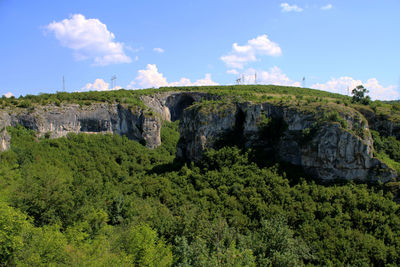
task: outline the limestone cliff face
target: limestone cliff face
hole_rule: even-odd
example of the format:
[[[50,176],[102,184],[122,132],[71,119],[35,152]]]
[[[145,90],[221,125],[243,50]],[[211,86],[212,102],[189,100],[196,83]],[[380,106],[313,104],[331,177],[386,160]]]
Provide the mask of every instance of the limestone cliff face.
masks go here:
[[[203,152],[208,148],[212,148],[217,140],[222,134],[233,130],[235,126],[238,109],[236,105],[224,105],[216,108],[212,111],[195,106],[185,110],[180,121],[180,138],[177,149],[177,157],[188,160],[197,160],[201,158]]]
[[[10,126],[10,117],[7,111],[0,111],[0,151],[4,151],[9,149],[10,141],[10,137],[6,130],[6,126]]]
[[[0,150],[3,151],[9,149],[10,141],[10,137],[6,130],[6,126],[15,126],[19,124],[27,128],[37,131],[38,137],[48,133],[51,138],[55,138],[65,136],[69,133],[112,133],[126,136],[131,139],[145,143],[147,147],[152,148],[158,147],[161,143],[160,133],[162,120],[174,121],[181,118],[184,109],[197,101],[205,99],[215,99],[215,97],[205,93],[193,92],[168,92],[149,96],[142,96],[142,100],[147,108],[138,108],[130,109],[126,106],[122,104],[116,104],[94,103],[89,106],[82,106],[75,104],[65,104],[59,107],[54,105],[38,106],[31,110],[20,108],[9,109],[0,111]]]
[[[174,121],[180,119],[182,116],[184,109],[190,106],[194,103],[203,100],[214,100],[218,98],[218,97],[206,93],[196,92],[167,92],[148,96],[142,96],[141,99],[144,104],[159,114],[160,114],[163,120]]]
[[[325,180],[329,180],[338,178],[343,179],[372,180],[389,181],[398,175],[386,165],[373,157],[373,141],[366,125],[364,127],[364,133],[362,137],[358,136],[351,132],[352,128],[362,124],[357,118],[347,118],[349,123],[347,129],[343,129],[339,123],[327,122],[316,123],[315,115],[300,112],[292,108],[277,106],[267,103],[260,104],[241,103],[228,105],[212,110],[208,107],[196,107],[185,109],[180,124],[181,138],[178,145],[178,157],[189,160],[199,160],[206,149],[214,147],[216,141],[230,131],[235,135],[242,135],[245,147],[261,146],[264,150],[283,161],[300,166],[311,175]],[[269,125],[263,125],[263,120],[270,121]],[[266,126],[271,128],[264,134]],[[271,124],[271,120],[279,123]]]
[[[162,120],[174,121],[180,119],[180,138],[177,149],[177,157],[185,160],[194,161],[199,160],[206,149],[216,147],[223,140],[230,138],[240,146],[260,149],[273,158],[299,166],[311,175],[326,180],[338,178],[345,179],[372,180],[388,181],[398,176],[395,172],[373,156],[373,141],[366,122],[361,119],[362,115],[358,113],[354,116],[341,114],[346,127],[341,127],[338,122],[319,121],[314,113],[302,112],[295,108],[268,103],[254,104],[249,102],[237,103],[218,101],[218,96],[197,92],[167,92],[141,98],[146,107],[129,108],[122,104],[93,103],[89,106],[81,106],[73,104],[38,106],[31,110],[19,108],[0,110],[0,151],[9,149],[10,139],[5,127],[20,124],[37,132],[38,136],[49,134],[51,138],[61,137],[71,133],[112,133],[127,136],[131,139],[145,143],[148,148],[155,148],[161,144],[160,132]],[[389,127],[392,135],[396,130]]]
[[[370,128],[377,131],[383,136],[394,136],[397,138],[395,139],[400,139],[400,122],[398,121],[393,121],[388,118],[388,116],[382,115],[378,115],[377,117],[376,113],[371,111],[371,110],[359,108],[359,110],[364,116],[368,121],[369,125]]]
[[[150,148],[158,147],[161,143],[160,134],[161,120],[156,116],[148,116],[142,109],[131,110],[119,104],[106,104],[99,103],[84,107],[74,104],[68,104],[60,107],[52,105],[36,107],[32,112],[25,109],[4,110],[0,114],[0,139],[1,149],[5,150],[9,148],[10,137],[5,130],[7,126],[15,126],[19,124],[27,128],[37,131],[39,136],[49,134],[51,138],[63,137],[69,133],[114,133],[127,136],[131,139],[143,142]]]

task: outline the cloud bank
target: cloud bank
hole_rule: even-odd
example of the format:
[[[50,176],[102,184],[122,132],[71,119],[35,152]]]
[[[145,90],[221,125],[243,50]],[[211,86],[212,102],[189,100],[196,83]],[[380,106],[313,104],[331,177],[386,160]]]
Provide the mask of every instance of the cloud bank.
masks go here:
[[[362,85],[369,90],[369,96],[374,100],[378,99],[383,100],[395,100],[400,98],[400,94],[397,87],[393,85],[385,86],[381,85],[376,78],[371,78],[365,81],[355,79],[351,77],[345,76],[337,78],[332,78],[325,83],[317,83],[311,86],[311,88],[323,90],[336,93],[345,94],[351,94],[351,90],[357,86]]]
[[[159,72],[157,66],[154,64],[147,64],[146,68],[139,70],[137,76],[127,87],[132,89],[147,88],[156,88],[168,86],[192,86],[215,85],[219,84],[215,82],[211,79],[211,74],[205,74],[205,78],[194,81],[196,82],[191,82],[191,80],[187,78],[183,77],[178,81],[169,83],[162,73]]]
[[[110,84],[106,82],[102,79],[98,78],[92,83],[88,83],[80,90],[83,91],[104,91],[113,90],[117,90],[123,88],[120,86],[115,86],[114,88],[110,88]]]
[[[282,53],[281,49],[277,43],[271,41],[266,34],[264,34],[250,40],[246,44],[242,46],[235,43],[232,45],[232,49],[230,53],[220,58],[229,68],[238,69],[243,69],[246,64],[257,60],[257,56],[265,55],[274,56],[280,56]]]
[[[68,19],[57,22],[53,22],[47,25],[46,29],[50,32],[54,33],[56,39],[60,42],[62,46],[72,49],[76,60],[83,60],[92,59],[94,65],[103,66],[111,64],[126,63],[130,63],[131,59],[125,54],[123,43],[118,42],[114,42],[115,36],[112,32],[108,31],[107,26],[97,19],[87,19],[81,14],[74,14]]]

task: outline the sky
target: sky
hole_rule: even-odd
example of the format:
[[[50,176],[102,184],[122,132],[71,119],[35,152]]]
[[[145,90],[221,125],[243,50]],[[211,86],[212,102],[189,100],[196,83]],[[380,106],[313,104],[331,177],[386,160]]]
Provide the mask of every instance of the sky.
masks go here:
[[[358,85],[364,85],[373,99],[389,100],[400,99],[400,33],[400,0],[305,0],[301,1],[249,0],[170,0],[117,0],[113,1],[65,0],[0,0],[0,95],[15,96],[30,94],[100,90],[156,88],[163,86],[222,85],[236,84],[238,77],[243,84],[270,84],[307,87],[345,94]]]

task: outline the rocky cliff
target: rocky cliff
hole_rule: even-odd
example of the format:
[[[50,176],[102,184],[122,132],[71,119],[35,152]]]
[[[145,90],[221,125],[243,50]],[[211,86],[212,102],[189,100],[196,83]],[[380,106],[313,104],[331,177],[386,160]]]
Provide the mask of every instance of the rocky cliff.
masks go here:
[[[195,105],[185,110],[181,119],[180,132],[181,136],[178,146],[178,157],[195,161],[201,158],[204,151],[215,146],[221,139],[229,135],[238,138],[239,145],[243,144],[246,147],[257,147],[276,159],[302,167],[309,174],[324,180],[341,179],[346,179],[390,181],[398,175],[385,164],[373,157],[373,141],[366,125],[358,116],[346,118],[346,130],[338,122],[320,121],[315,114],[300,111],[293,108],[267,103],[260,104],[244,103],[231,103],[210,107],[210,105]],[[362,136],[355,135],[356,129]]]
[[[131,107],[121,104],[93,103],[87,106],[83,106],[76,104],[64,104],[60,106],[53,105],[37,106],[33,109],[21,108],[6,109],[0,111],[0,151],[8,150],[10,143],[10,137],[7,133],[6,126],[15,126],[19,124],[25,127],[36,131],[39,137],[47,133],[50,138],[55,138],[65,136],[69,133],[112,133],[121,135],[125,135],[129,138],[144,143],[147,147],[152,148],[158,147],[161,143],[160,132],[162,120],[174,121],[181,118],[184,109],[193,103],[205,99],[215,99],[216,97],[208,94],[197,92],[168,92],[149,96],[143,95],[141,99],[145,107]]]
[[[340,121],[321,119],[322,112],[307,112],[293,106],[269,103],[233,102],[227,100],[221,101],[219,96],[200,92],[165,92],[152,95],[141,95],[143,107],[132,107],[122,104],[93,103],[86,106],[71,104],[37,106],[31,109],[17,108],[0,110],[0,147],[2,151],[9,148],[10,138],[5,127],[20,124],[37,132],[39,136],[47,134],[52,138],[64,136],[70,133],[115,133],[143,143],[150,148],[155,148],[161,144],[160,131],[163,120],[173,121],[180,120],[180,138],[177,149],[177,157],[184,160],[193,161],[199,160],[205,150],[225,143],[261,150],[268,157],[302,167],[310,175],[326,180],[339,178],[348,179],[389,181],[398,176],[395,172],[373,156],[373,141],[366,121],[360,113],[352,109],[352,113],[341,114]]]
[[[150,148],[158,147],[161,143],[160,135],[161,119],[156,116],[149,115],[141,108],[131,109],[119,104],[111,104],[95,103],[91,105],[82,107],[76,104],[68,104],[60,106],[50,105],[37,107],[32,110],[22,109],[4,110],[0,112],[0,129],[1,149],[5,150],[9,148],[9,144],[10,138],[6,131],[6,126],[15,126],[19,124],[27,128],[37,131],[39,137],[47,133],[52,138],[62,137],[70,133],[114,133],[127,136],[132,139],[145,143]]]
[[[184,109],[190,106],[194,103],[204,100],[215,100],[220,98],[214,95],[209,94],[200,92],[168,92],[166,93],[162,93],[149,96],[142,96],[141,99],[145,105],[153,110],[161,116],[163,120],[172,121],[178,120],[182,117]]]
[[[360,107],[356,108],[359,110],[368,121],[369,125],[370,128],[377,131],[383,136],[394,136],[397,138],[395,139],[400,139],[400,122],[398,119],[396,120],[391,119],[390,116],[381,114],[377,115],[373,110],[366,108]]]

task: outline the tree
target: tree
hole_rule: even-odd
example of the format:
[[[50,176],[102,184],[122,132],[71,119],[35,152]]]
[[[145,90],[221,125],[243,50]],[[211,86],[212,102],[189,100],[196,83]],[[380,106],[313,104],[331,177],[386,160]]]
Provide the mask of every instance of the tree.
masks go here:
[[[367,105],[371,102],[370,97],[365,94],[369,93],[369,90],[367,89],[362,85],[359,85],[353,89],[352,92],[353,97],[352,98],[352,102],[355,103],[357,102],[362,104]]]
[[[15,252],[21,250],[24,245],[24,238],[27,232],[29,232],[32,228],[32,226],[26,215],[21,212],[20,211],[9,206],[5,202],[0,202],[0,265],[5,266],[13,264],[13,261],[15,256]]]
[[[124,231],[116,235],[116,240],[114,245],[117,250],[125,252],[125,254],[133,266],[146,266],[150,267],[157,266],[172,266],[172,254],[171,247],[165,243],[163,239],[161,239],[157,236],[157,232],[145,224],[141,224],[139,225],[131,225]]]

